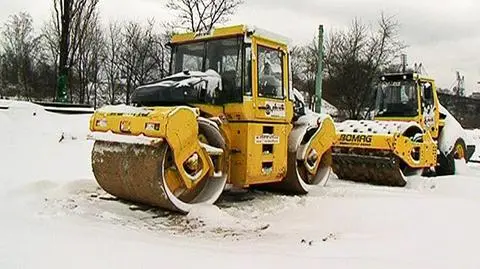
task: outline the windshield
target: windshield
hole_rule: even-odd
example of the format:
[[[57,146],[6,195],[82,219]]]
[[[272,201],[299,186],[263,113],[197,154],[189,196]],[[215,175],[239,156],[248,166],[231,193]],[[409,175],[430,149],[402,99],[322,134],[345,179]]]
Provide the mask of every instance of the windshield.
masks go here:
[[[241,102],[242,96],[242,78],[243,56],[242,52],[243,46],[243,39],[241,36],[232,38],[212,40],[176,45],[172,48],[172,64],[171,69],[172,73],[178,73],[186,70],[191,71],[212,72],[212,70],[220,75],[222,82],[222,88],[225,94],[226,102],[236,101]]]
[[[415,81],[411,80],[402,80],[400,81],[383,81],[377,91],[375,116],[380,117],[397,117],[414,116],[418,115],[418,100]]]

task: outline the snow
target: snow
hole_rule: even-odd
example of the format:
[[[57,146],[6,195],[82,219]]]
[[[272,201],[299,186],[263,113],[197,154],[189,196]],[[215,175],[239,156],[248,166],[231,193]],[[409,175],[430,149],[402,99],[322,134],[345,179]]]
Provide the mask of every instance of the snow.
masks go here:
[[[362,133],[387,134],[392,134],[398,133],[403,134],[409,127],[416,126],[420,130],[422,129],[418,124],[412,121],[412,122],[381,121],[365,120],[355,121],[357,120],[346,120],[344,121],[335,123],[336,128],[338,132],[347,133]]]
[[[209,69],[204,72],[198,71],[188,71],[188,73],[183,72],[179,72],[172,75],[163,79],[162,81],[145,86],[147,87],[152,86],[171,87],[175,86],[176,88],[187,87],[193,85],[196,90],[200,90],[204,87],[211,98],[215,95],[215,90],[222,91],[222,85],[221,81],[222,79],[219,73],[212,69]],[[180,81],[170,80],[174,78],[185,78]]]
[[[209,231],[213,230],[222,231],[247,232],[251,231],[260,230],[268,226],[268,224],[264,223],[258,223],[258,222],[246,219],[244,220],[233,216],[222,210],[214,205],[197,205],[192,208],[192,210],[187,214],[186,219],[191,226],[193,223],[200,226],[200,231]]]
[[[292,43],[292,39],[282,35],[267,30],[259,27],[255,25],[245,25],[245,29],[249,32],[252,32],[257,35],[261,37],[267,38],[271,40],[276,40],[282,42],[288,46],[290,47]]]
[[[208,96],[215,96],[215,89],[222,90],[221,76],[215,71],[209,68],[205,73],[197,71],[192,76],[181,81],[177,84],[177,88],[183,87],[187,87],[193,85],[195,89],[200,90],[206,85],[206,88]]]
[[[325,113],[330,115],[335,116],[339,114],[339,110],[334,106],[325,100],[323,98],[321,101],[321,113]]]
[[[91,107],[57,107],[51,106],[49,107],[45,107],[49,110],[52,110],[56,112],[64,111],[66,112],[70,112],[74,111],[77,112],[92,113],[96,110],[95,109]]]
[[[339,114],[339,112],[337,108],[325,100],[321,98],[321,109],[320,113],[323,114],[327,114],[333,116],[335,116]],[[306,103],[304,95],[297,89],[295,88],[294,87],[292,92],[294,97],[298,98],[304,105],[306,110],[307,115],[313,111],[309,109],[309,105],[307,104]]]
[[[188,70],[188,73],[183,72],[179,72],[171,75],[167,78],[189,77],[202,77],[206,75],[212,75],[212,73],[210,72],[207,74],[208,70],[205,72],[192,70]],[[216,73],[216,72],[212,70],[215,75]]]
[[[195,89],[201,90],[200,89],[206,86],[207,94],[210,96],[214,96],[216,88],[221,91],[222,89],[221,77],[215,70],[209,69],[204,72],[196,71],[189,71],[188,75],[184,74],[183,72],[175,74],[168,78],[180,77],[184,76],[188,78],[180,81],[176,86],[178,88],[183,87],[187,87],[194,84]],[[168,80],[161,82],[168,82]]]
[[[0,164],[0,268],[154,268],[159,266],[177,268],[454,268],[480,268],[476,246],[480,239],[480,219],[477,213],[480,209],[480,164],[462,164],[457,175],[434,178],[413,177],[405,188],[392,188],[340,181],[333,174],[325,187],[314,188],[307,196],[292,196],[254,191],[225,193],[216,204],[195,206],[189,214],[184,216],[116,200],[101,190],[93,178],[90,163],[92,141],[87,140],[89,115],[61,115],[44,111],[40,106],[15,102],[12,109],[0,110],[0,151],[4,156]]]
[[[445,121],[445,125],[442,131],[439,136],[438,141],[438,147],[440,151],[447,155],[453,150],[456,140],[460,138],[464,138],[464,140],[469,137],[461,125],[449,111],[444,107],[440,103],[440,112],[446,115]],[[468,145],[471,141],[464,141]]]
[[[87,139],[103,141],[107,141],[124,143],[135,144],[140,144],[149,145],[156,144],[162,141],[164,139],[160,138],[155,138],[144,136],[143,134],[139,135],[130,135],[132,136],[126,135],[121,135],[113,133],[110,131],[106,132],[93,132],[87,135]]]
[[[106,105],[98,109],[97,112],[104,113],[112,113],[131,114],[148,114],[152,111],[151,110],[143,107],[134,107],[129,105],[123,104],[120,104],[116,105]]]

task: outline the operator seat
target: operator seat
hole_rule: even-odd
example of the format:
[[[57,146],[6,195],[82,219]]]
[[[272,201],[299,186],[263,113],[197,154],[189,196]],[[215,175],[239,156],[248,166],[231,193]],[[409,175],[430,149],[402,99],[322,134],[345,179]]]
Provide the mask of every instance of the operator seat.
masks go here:
[[[222,95],[225,99],[223,100],[226,102],[241,102],[241,92],[239,88],[238,88],[236,84],[237,78],[236,80],[237,75],[235,70],[227,70],[221,74],[222,83],[222,87],[223,91]]]

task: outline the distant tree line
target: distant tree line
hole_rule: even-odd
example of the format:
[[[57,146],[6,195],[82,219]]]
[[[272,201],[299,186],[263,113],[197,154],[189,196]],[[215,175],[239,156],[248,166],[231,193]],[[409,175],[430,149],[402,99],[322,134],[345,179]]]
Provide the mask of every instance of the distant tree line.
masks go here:
[[[163,78],[168,75],[170,51],[166,45],[174,30],[180,28],[191,31],[206,31],[218,24],[225,23],[243,1],[239,0],[169,0],[165,6],[175,15],[176,21],[158,22],[152,18],[145,21],[112,21],[102,24],[97,10],[98,0],[52,0],[53,7],[50,20],[38,31],[34,29],[32,17],[24,12],[10,16],[1,29],[0,46],[0,98],[5,96],[30,100],[55,101],[59,83],[66,83],[69,102],[93,105],[97,107],[104,104],[129,103],[131,93],[138,85]],[[324,65],[323,98],[341,110],[347,118],[361,118],[372,106],[372,95],[378,76],[381,72],[392,68],[392,64],[401,54],[405,46],[398,37],[399,22],[382,14],[375,26],[369,26],[355,18],[349,28],[330,32],[325,38],[324,51]],[[315,93],[315,80],[317,65],[317,43],[315,37],[311,43],[291,47],[293,86],[311,96]],[[65,81],[59,82],[59,74],[65,74]]]
[[[68,102],[87,104],[98,106],[104,104],[129,103],[130,94],[138,85],[165,77],[168,73],[170,50],[166,45],[174,29],[188,25],[187,29],[197,31],[209,30],[216,24],[225,22],[244,1],[240,0],[169,0],[165,6],[176,14],[179,19],[171,22],[157,22],[153,18],[145,21],[112,21],[102,25],[97,8],[99,0],[52,0],[53,7],[50,20],[37,32],[34,28],[32,17],[26,12],[11,15],[1,28],[0,39],[0,96],[28,100],[56,101],[59,74],[65,74],[65,81],[68,91]]]

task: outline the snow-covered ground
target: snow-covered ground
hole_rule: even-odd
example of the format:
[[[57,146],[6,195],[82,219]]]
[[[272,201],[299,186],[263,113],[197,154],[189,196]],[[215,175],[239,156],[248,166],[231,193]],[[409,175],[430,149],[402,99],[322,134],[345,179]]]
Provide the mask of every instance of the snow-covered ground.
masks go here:
[[[480,268],[476,245],[480,240],[480,217],[475,216],[480,210],[480,164],[462,165],[458,175],[439,178],[413,178],[406,188],[379,187],[337,180],[333,174],[326,187],[314,189],[308,196],[293,196],[256,192],[224,195],[216,206],[200,206],[185,217],[156,210],[140,208],[125,202],[113,200],[97,186],[90,168],[90,151],[93,143],[87,140],[89,115],[70,116],[51,114],[32,104],[15,102],[10,104],[10,110],[0,110],[0,151],[2,155],[0,165],[0,268],[263,268]]]

